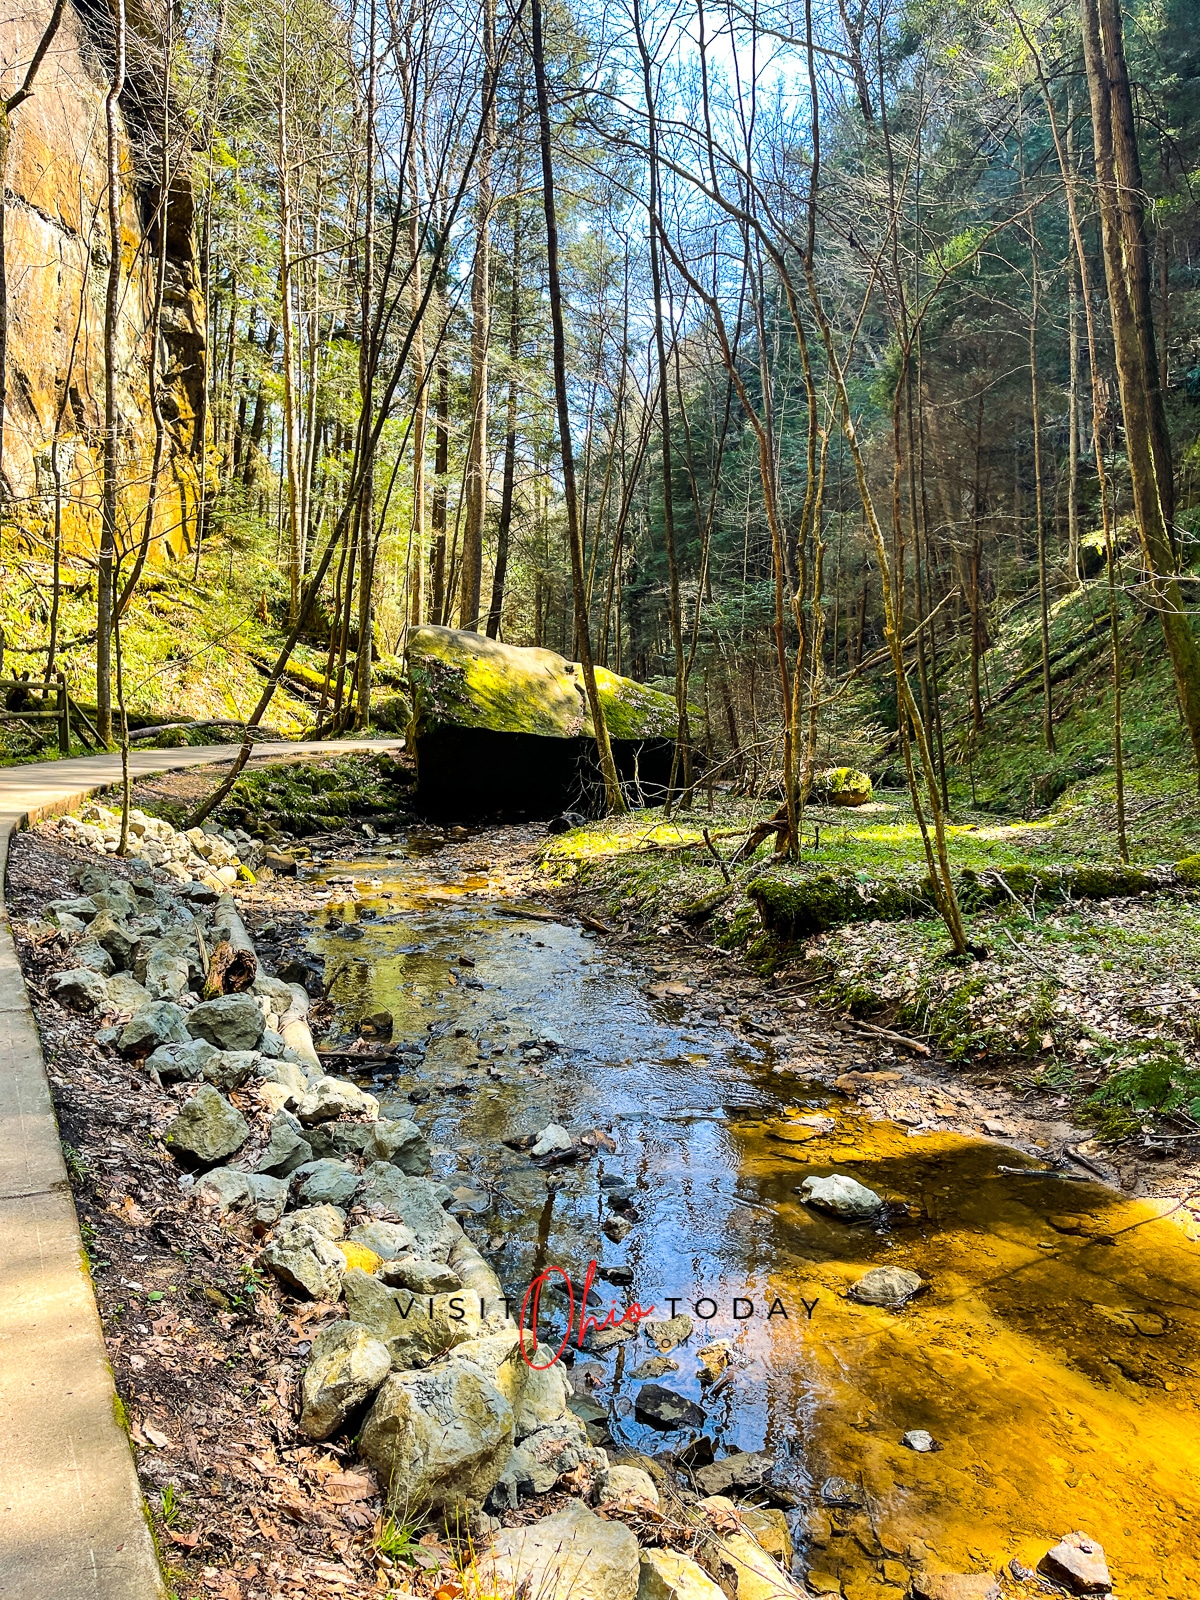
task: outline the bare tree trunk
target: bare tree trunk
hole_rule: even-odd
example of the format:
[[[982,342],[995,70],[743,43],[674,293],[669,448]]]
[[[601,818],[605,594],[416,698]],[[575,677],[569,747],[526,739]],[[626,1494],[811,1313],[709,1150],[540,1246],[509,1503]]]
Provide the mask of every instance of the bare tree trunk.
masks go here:
[[[375,0],[368,0],[368,75],[365,131],[362,276],[360,306],[360,386],[362,426],[365,430],[373,413],[372,398],[376,363],[372,314],[375,267],[375,128],[377,81],[377,17]],[[373,643],[373,597],[375,570],[375,520],[373,463],[368,463],[362,486],[358,525],[359,551],[358,638],[355,681],[355,730],[362,731],[369,726]]]
[[[1037,352],[1041,290],[1035,226],[1031,213],[1030,224],[1031,273],[1031,305],[1029,327],[1029,347],[1031,410],[1035,488],[1036,541],[1038,571],[1043,700],[1043,736],[1047,752],[1055,753],[1055,743],[1050,658],[1047,563],[1038,361]]]
[[[126,23],[125,0],[116,0],[114,36],[114,71],[105,102],[109,255],[104,327],[105,432],[103,441],[101,523],[97,589],[97,641],[96,656],[97,730],[102,743],[111,747],[113,735],[112,702],[112,634],[119,478],[117,384],[118,368],[117,343],[122,257],[119,100],[124,87],[126,59]]]
[[[279,79],[277,107],[278,121],[279,242],[279,272],[283,359],[285,470],[288,504],[289,535],[288,540],[289,622],[294,626],[300,619],[300,598],[305,565],[299,479],[299,454],[292,271],[291,160],[288,124],[289,111],[286,60],[288,48],[286,3],[283,18],[282,59],[284,63]]]
[[[1180,708],[1200,772],[1200,645],[1190,625],[1177,576],[1178,560],[1173,537],[1173,486],[1150,303],[1149,262],[1143,215],[1143,193],[1119,4],[1114,0],[1081,0],[1084,52],[1091,96],[1097,191],[1114,348],[1135,514],[1151,585],[1172,666]]]
[[[471,416],[465,486],[460,595],[460,627],[477,632],[480,617],[484,526],[486,518],[488,463],[488,353],[491,320],[490,243],[492,197],[491,164],[496,134],[494,95],[496,63],[495,0],[484,0],[484,66],[481,90],[484,130],[477,166],[476,239],[471,291],[472,313],[471,348]]]
[[[516,454],[519,386],[519,362],[522,334],[521,301],[521,225],[519,199],[522,187],[522,163],[518,152],[512,250],[512,276],[508,347],[509,372],[506,414],[506,431],[503,475],[491,598],[486,627],[487,637],[498,638],[502,619],[515,491]]]
[[[431,621],[436,625],[447,625],[449,621],[449,607],[446,583],[449,440],[449,360],[443,349],[438,355],[435,418],[434,480],[431,509],[432,566],[431,579]]]
[[[609,812],[624,812],[626,807],[614,761],[593,664],[586,601],[584,562],[574,470],[566,373],[565,336],[559,267],[559,250],[547,84],[544,61],[541,0],[532,0],[532,47],[536,85],[547,240],[547,284],[550,303],[553,344],[553,363],[570,552],[576,635],[580,645],[580,660]]]

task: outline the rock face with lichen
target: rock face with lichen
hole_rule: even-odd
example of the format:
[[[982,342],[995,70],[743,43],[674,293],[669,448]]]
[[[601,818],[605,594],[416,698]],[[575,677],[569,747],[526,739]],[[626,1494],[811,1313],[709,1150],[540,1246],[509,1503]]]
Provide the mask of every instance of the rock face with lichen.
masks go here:
[[[418,801],[427,811],[440,813],[548,815],[565,808],[592,810],[599,789],[594,728],[580,666],[547,649],[513,647],[471,632],[425,625],[408,635],[406,656],[413,708],[412,730],[418,763]],[[655,690],[597,666],[597,685],[617,768],[635,804],[666,784],[678,722],[676,702]],[[486,787],[472,780],[486,773]]]
[[[109,257],[104,103],[110,71],[103,11],[77,11],[68,3],[57,37],[35,80],[32,96],[13,113],[6,179],[6,261],[9,303],[7,397],[3,460],[6,536],[44,538],[53,521],[57,476],[66,548],[86,553],[98,543],[101,457],[104,415],[103,324]],[[152,127],[158,100],[146,66],[158,31],[147,6],[130,4],[129,84],[121,101],[121,306],[117,329],[117,400],[122,479],[131,486],[121,501],[121,518],[135,544],[144,507],[155,432],[149,394],[153,292],[162,208],[153,179]],[[204,382],[204,308],[195,256],[192,186],[180,175],[172,184],[165,208],[166,272],[159,353],[166,446],[155,519],[154,555],[178,553],[191,541],[199,480],[192,447]],[[0,53],[7,63],[28,62],[51,14],[51,0],[24,0],[0,21]],[[61,408],[57,450],[51,449]]]

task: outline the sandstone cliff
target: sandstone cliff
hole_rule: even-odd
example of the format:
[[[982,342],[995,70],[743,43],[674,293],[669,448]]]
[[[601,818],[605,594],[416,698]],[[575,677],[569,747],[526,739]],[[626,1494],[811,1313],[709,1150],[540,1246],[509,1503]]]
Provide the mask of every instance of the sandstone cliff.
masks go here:
[[[4,442],[2,535],[7,548],[14,537],[37,559],[47,555],[55,492],[51,447],[60,410],[58,454],[65,547],[83,552],[98,544],[104,405],[103,330],[109,247],[104,103],[109,81],[107,6],[79,11],[68,5],[59,33],[37,79],[33,96],[13,113],[5,199],[9,301],[8,402]],[[119,374],[117,394],[122,482],[119,543],[128,552],[140,539],[154,435],[148,380],[155,268],[160,224],[167,229],[167,274],[158,356],[168,434],[156,517],[155,554],[179,553],[194,539],[199,471],[195,434],[204,391],[204,312],[194,242],[191,183],[186,172],[176,179],[163,209],[146,143],[147,83],[133,72],[131,90],[122,99],[122,291],[118,334]],[[16,14],[0,19],[3,93],[14,90],[50,15],[50,0],[18,0]],[[133,28],[149,24],[130,15]]]

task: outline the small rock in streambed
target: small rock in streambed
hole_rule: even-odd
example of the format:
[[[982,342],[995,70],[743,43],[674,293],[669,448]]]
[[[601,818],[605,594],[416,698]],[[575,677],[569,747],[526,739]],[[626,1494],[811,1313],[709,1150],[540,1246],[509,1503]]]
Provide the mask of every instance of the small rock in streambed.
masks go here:
[[[574,1149],[574,1143],[568,1131],[560,1125],[551,1123],[538,1132],[530,1149],[531,1156],[538,1158],[561,1152],[565,1153]]]
[[[657,1383],[651,1382],[642,1385],[635,1398],[635,1410],[639,1418],[647,1420],[666,1430],[701,1427],[705,1420],[705,1412],[690,1399]]]
[[[735,1490],[745,1493],[761,1488],[776,1464],[776,1457],[768,1452],[750,1452],[736,1451],[695,1471],[696,1484],[704,1496],[721,1495],[728,1496]]]
[[[597,1269],[596,1276],[601,1280],[617,1286],[631,1286],[634,1280],[634,1273],[631,1267],[619,1265],[613,1266],[602,1266]]]
[[[884,1205],[880,1196],[853,1178],[842,1174],[835,1174],[825,1178],[808,1177],[796,1191],[808,1204],[846,1221],[860,1221],[877,1215]]]
[[[601,1223],[601,1230],[610,1241],[619,1244],[632,1232],[633,1224],[625,1217],[613,1215],[607,1218]]]
[[[902,1437],[902,1444],[914,1451],[920,1453],[930,1453],[938,1451],[943,1448],[927,1430],[909,1430]]]
[[[1104,1594],[1111,1590],[1112,1583],[1103,1548],[1098,1541],[1081,1531],[1066,1534],[1042,1559],[1038,1568],[1055,1582],[1063,1585],[1076,1594]]]
[[[835,1475],[826,1478],[821,1484],[820,1493],[822,1501],[825,1505],[837,1508],[860,1509],[865,1505],[865,1494],[861,1485],[840,1476]]]
[[[656,1379],[668,1373],[679,1370],[679,1363],[665,1356],[656,1356],[645,1359],[630,1375],[635,1379]]]
[[[670,1319],[657,1322],[647,1322],[645,1326],[646,1335],[655,1346],[661,1355],[666,1355],[690,1338],[693,1328],[692,1319],[684,1314],[678,1314]]]
[[[917,1273],[897,1267],[881,1267],[870,1270],[852,1286],[848,1292],[850,1298],[863,1304],[894,1309],[902,1307],[922,1289],[923,1281]]]
[[[992,1573],[976,1574],[936,1574],[921,1572],[913,1575],[911,1593],[915,1600],[1001,1600],[1002,1592]]]

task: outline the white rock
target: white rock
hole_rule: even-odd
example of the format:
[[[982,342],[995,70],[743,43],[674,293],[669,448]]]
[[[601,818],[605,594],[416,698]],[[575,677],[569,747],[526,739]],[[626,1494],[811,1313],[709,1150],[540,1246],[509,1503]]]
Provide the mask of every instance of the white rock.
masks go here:
[[[568,1131],[560,1125],[551,1123],[539,1132],[530,1152],[533,1157],[541,1157],[556,1151],[565,1151],[573,1148],[573,1141]]]
[[[806,1202],[843,1220],[861,1220],[874,1215],[882,1208],[883,1202],[879,1195],[848,1175],[836,1174],[826,1178],[810,1177],[805,1179],[799,1190]]]

